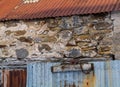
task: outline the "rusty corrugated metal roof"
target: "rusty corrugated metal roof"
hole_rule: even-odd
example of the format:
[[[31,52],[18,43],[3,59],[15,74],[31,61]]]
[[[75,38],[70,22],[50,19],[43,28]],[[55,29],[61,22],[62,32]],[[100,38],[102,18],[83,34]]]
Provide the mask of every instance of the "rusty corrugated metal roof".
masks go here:
[[[14,2],[13,4],[13,0],[0,0],[0,19],[5,18],[11,11],[18,3],[19,0],[14,0]]]
[[[108,12],[113,11],[120,10],[120,1],[118,0],[40,0],[39,2],[27,4],[24,4],[22,0],[1,0],[0,2],[0,6],[2,9],[2,11],[0,11],[0,19],[3,20],[20,19],[25,19],[42,18],[50,17],[65,16],[79,14],[88,14],[95,13]]]

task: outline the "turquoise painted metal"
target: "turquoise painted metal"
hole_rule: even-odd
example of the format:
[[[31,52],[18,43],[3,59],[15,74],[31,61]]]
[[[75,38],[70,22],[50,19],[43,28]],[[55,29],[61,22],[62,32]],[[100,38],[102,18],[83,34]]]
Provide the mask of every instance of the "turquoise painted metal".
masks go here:
[[[31,63],[27,65],[27,74],[28,72],[27,81],[27,87],[120,87],[120,81],[119,83],[120,77],[120,61],[109,61],[107,62],[93,62],[94,66],[94,71],[89,74],[86,74],[81,71],[73,71],[61,72],[57,72],[53,73],[51,69],[52,66],[60,65],[60,63],[59,62],[55,63],[51,62],[45,62],[35,63]]]

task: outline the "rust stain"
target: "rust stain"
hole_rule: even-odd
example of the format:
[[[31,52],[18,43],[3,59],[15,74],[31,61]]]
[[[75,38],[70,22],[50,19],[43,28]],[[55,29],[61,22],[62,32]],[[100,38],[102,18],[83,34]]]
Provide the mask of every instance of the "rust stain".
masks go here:
[[[73,83],[72,87],[76,87],[75,83]]]
[[[3,82],[3,87],[26,87],[26,79],[27,73],[26,75],[26,70],[3,70],[3,74],[2,78]]]
[[[81,87],[95,87],[96,79],[96,78],[93,73],[93,72],[90,74],[86,75],[86,77],[83,81],[83,86]]]

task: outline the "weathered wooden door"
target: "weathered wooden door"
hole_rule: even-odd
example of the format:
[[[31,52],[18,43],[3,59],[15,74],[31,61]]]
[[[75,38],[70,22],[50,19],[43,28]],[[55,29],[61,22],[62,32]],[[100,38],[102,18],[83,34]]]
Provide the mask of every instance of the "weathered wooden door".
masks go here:
[[[2,87],[26,87],[26,78],[27,74],[25,69],[13,69],[15,70],[10,69],[6,69],[2,71]]]

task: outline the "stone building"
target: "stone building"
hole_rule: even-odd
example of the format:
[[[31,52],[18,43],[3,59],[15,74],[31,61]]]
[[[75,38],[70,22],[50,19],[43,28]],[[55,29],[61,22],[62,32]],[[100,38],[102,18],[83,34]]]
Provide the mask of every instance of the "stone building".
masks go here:
[[[0,8],[2,8],[0,12],[0,58],[1,62],[4,61],[28,60],[42,59],[57,58],[95,58],[100,59],[98,58],[115,59],[119,59],[120,55],[120,44],[120,11],[119,13],[120,7],[120,3],[116,0],[62,0],[0,0]]]

